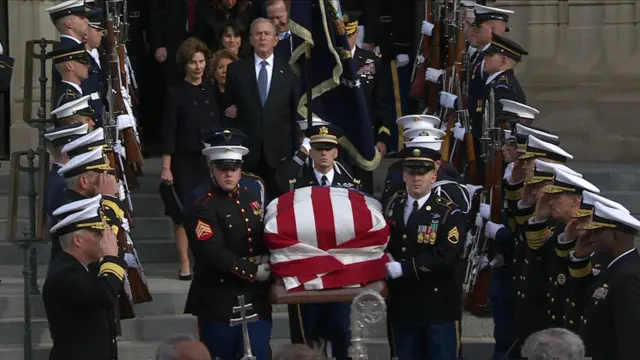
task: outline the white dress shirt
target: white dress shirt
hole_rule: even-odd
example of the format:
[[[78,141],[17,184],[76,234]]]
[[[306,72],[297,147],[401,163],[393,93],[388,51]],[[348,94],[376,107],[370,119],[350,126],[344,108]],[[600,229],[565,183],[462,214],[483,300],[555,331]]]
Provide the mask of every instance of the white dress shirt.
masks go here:
[[[503,70],[492,74],[488,77],[485,83],[485,85],[487,85],[492,81],[498,76],[504,72],[504,70]]]
[[[274,54],[271,54],[267,59],[261,59],[258,55],[254,53],[256,80],[258,80],[260,71],[262,67],[261,61],[266,60],[267,62],[266,68],[267,74],[267,99],[270,92],[270,89],[273,71],[274,61]]]
[[[404,211],[404,219],[405,225],[406,225],[410,216],[412,212],[413,206],[414,201],[417,200],[418,202],[418,209],[421,209],[427,201],[429,199],[431,192],[429,192],[429,193],[421,198],[417,199],[415,199],[410,195],[407,196],[407,200]]]
[[[335,173],[333,167],[327,174],[323,174],[314,168],[314,174],[317,180],[318,184],[322,185],[322,176],[326,176],[328,184],[328,185],[332,185],[334,176]]]
[[[89,53],[96,63],[99,69],[100,68],[101,68],[100,58],[99,57],[99,53],[97,49],[92,49]]]
[[[64,80],[61,81],[64,83],[66,83],[70,85],[76,89],[79,93],[80,95],[84,95],[83,94],[82,88],[78,85],[74,83]]]
[[[77,43],[81,43],[81,41],[77,39],[76,38],[69,35],[64,34],[59,37],[64,38],[66,38],[74,40]]]

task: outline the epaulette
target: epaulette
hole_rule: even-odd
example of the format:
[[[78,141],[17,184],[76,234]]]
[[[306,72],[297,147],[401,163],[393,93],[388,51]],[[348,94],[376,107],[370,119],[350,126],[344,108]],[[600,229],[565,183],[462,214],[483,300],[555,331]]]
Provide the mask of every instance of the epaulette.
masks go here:
[[[385,207],[385,213],[389,218],[389,211],[391,207],[397,199],[404,198],[406,198],[407,194],[406,190],[399,190],[394,193],[389,199]]]
[[[381,53],[374,53],[376,57],[377,56],[379,58],[383,57],[382,56]]]

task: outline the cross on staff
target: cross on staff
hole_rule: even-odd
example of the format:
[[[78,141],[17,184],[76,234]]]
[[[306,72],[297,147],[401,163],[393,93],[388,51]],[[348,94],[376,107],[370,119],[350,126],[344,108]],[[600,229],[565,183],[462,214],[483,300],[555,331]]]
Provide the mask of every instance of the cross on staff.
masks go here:
[[[253,356],[251,348],[248,328],[248,324],[251,322],[257,321],[259,317],[255,313],[249,316],[246,315],[246,311],[252,309],[252,303],[245,304],[245,299],[244,295],[239,295],[238,300],[239,306],[233,306],[233,313],[239,313],[241,318],[235,318],[230,320],[230,325],[233,326],[242,325],[242,329],[244,346],[244,355],[241,360],[256,360],[256,356]]]

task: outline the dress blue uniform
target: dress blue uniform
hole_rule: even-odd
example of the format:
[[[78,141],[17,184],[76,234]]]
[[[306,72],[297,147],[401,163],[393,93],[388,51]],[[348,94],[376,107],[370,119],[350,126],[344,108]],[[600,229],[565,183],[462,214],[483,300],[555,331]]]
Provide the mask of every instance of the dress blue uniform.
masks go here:
[[[391,228],[390,242],[387,249],[395,261],[387,264],[387,273],[389,280],[388,317],[392,330],[392,342],[395,347],[395,353],[401,360],[425,359],[453,360],[458,358],[459,342],[458,330],[461,304],[460,284],[458,270],[463,245],[459,238],[465,221],[462,211],[450,200],[440,197],[431,188],[427,194],[415,200],[406,190],[402,190],[393,195],[385,208],[385,216]],[[429,148],[405,148],[406,156],[403,169],[411,173],[424,174],[435,170],[435,162],[440,159],[440,152]]]
[[[313,303],[311,304],[297,304],[288,306],[290,334],[292,343],[311,345],[322,340],[330,342],[331,346],[331,356],[338,360],[344,360],[349,359],[349,347],[351,339],[350,330],[351,303]],[[326,174],[322,174],[316,169],[305,164],[308,158],[307,154],[299,150],[292,158],[282,162],[277,169],[277,179],[283,192],[311,186],[332,186],[359,189],[360,181],[354,178],[343,168],[334,161],[333,169]],[[310,139],[310,146],[317,151],[337,149],[340,132],[336,127],[329,125],[316,125],[306,130],[306,134]]]

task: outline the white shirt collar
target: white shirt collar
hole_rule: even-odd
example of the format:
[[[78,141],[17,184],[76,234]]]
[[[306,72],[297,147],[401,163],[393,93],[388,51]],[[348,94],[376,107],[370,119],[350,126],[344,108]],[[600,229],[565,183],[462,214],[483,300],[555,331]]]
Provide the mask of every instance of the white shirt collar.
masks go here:
[[[318,183],[318,184],[322,184],[322,176],[326,176],[329,185],[333,184],[333,180],[335,173],[334,169],[332,168],[327,174],[323,174],[318,171],[318,170],[314,168],[314,174]]]
[[[617,261],[621,258],[637,250],[634,248],[633,248],[629,250],[620,255],[608,264],[607,268],[609,268]]]
[[[101,67],[101,66],[99,54],[98,49],[95,49],[95,48],[90,51],[90,54],[98,66],[100,69]]]
[[[487,85],[492,81],[498,76],[504,72],[506,70],[502,70],[502,71],[497,72],[490,75],[487,79],[485,83],[485,85]]]
[[[283,40],[286,34],[288,34],[290,38],[291,36],[291,31],[285,31],[287,32],[280,33],[278,34],[279,40]]]
[[[254,52],[254,62],[256,67],[261,66],[261,62],[264,60],[266,60],[268,64],[269,67],[273,68],[274,60],[274,54],[272,53],[267,59],[263,59],[256,54]]]
[[[80,95],[84,95],[83,94],[82,88],[78,85],[74,83],[64,80],[61,81],[70,85],[76,89],[79,93]]]
[[[413,198],[411,195],[408,195],[407,200],[407,205],[408,209],[412,209],[413,207],[413,202],[417,200],[418,202],[418,208],[421,209],[428,200],[430,196],[431,192],[428,193],[428,194],[418,199]]]
[[[357,46],[354,46],[353,49],[351,49],[352,58],[356,57],[355,56],[355,54]]]
[[[62,38],[66,38],[74,40],[77,43],[81,43],[81,41],[74,37],[69,35],[64,34],[60,35],[61,37]]]
[[[491,43],[489,43],[485,45],[482,49],[483,53],[485,51],[490,47]]]

